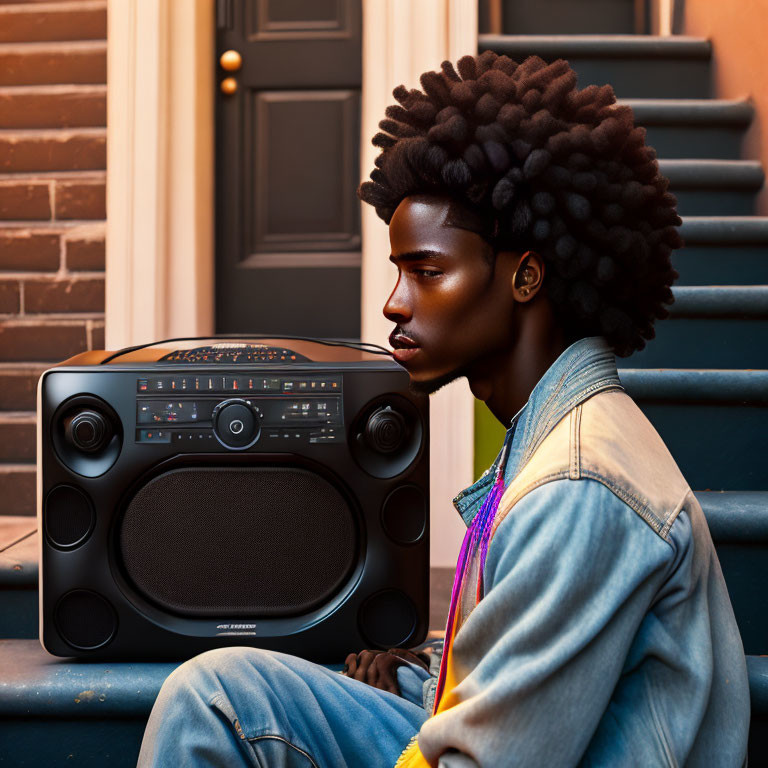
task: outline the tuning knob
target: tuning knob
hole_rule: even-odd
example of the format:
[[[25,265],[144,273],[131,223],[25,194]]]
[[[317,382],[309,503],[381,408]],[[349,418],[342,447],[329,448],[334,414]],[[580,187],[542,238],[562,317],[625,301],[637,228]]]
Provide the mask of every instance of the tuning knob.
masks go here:
[[[407,427],[405,418],[388,405],[379,408],[371,414],[367,421],[364,429],[363,438],[370,448],[380,453],[392,453],[400,449],[407,437]]]
[[[65,439],[79,450],[86,453],[95,453],[102,449],[109,441],[112,435],[112,429],[107,419],[99,412],[88,409],[83,409],[65,419],[64,424]]]
[[[259,410],[243,399],[235,398],[220,402],[214,409],[212,416],[214,431],[218,438],[225,446],[236,449],[246,448],[255,442],[260,435]]]

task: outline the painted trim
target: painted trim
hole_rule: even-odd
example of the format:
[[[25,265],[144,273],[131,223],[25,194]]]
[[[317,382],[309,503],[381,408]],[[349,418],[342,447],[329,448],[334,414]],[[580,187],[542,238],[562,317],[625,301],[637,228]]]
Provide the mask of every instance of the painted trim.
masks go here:
[[[213,194],[214,142],[214,86],[215,21],[213,0],[191,0],[182,4],[167,0],[108,0],[108,63],[106,281],[106,346],[111,349],[177,335],[203,335],[214,331],[214,201]]]
[[[378,150],[370,144],[387,105],[395,103],[391,90],[401,83],[416,88],[421,72],[438,69],[445,58],[455,61],[463,55],[477,52],[477,0],[419,0],[418,4],[405,0],[363,0],[363,73],[361,131],[361,179],[367,178]],[[430,397],[431,566],[454,568],[465,527],[450,502],[458,491],[473,482],[474,434],[474,399],[464,380],[458,380]],[[372,206],[362,205],[362,278],[361,327],[364,340],[386,345],[391,326],[382,313],[382,308],[395,283],[396,271],[388,260],[389,244],[387,226],[377,218]]]

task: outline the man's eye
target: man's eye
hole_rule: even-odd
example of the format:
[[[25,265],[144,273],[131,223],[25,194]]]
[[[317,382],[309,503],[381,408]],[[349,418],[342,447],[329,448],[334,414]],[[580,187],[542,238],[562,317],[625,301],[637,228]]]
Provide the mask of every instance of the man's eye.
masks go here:
[[[411,270],[416,274],[418,274],[428,279],[437,277],[442,274],[440,271],[427,269],[417,269]]]

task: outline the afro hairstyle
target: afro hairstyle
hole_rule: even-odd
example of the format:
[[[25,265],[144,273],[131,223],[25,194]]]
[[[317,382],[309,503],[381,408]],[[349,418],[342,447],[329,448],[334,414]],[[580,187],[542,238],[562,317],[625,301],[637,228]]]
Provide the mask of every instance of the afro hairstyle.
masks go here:
[[[669,262],[672,251],[682,246],[675,197],[668,191],[669,181],[659,173],[655,150],[645,144],[646,129],[635,126],[631,107],[617,104],[611,85],[576,88],[576,73],[563,58],[548,63],[534,55],[519,63],[487,50],[479,55],[443,62],[440,72],[426,72],[419,78],[423,91],[398,86],[392,93],[399,103],[389,106],[372,143],[381,150],[369,179],[357,189],[360,199],[374,206],[378,216],[388,224],[403,198],[418,194],[444,195],[490,224],[482,235],[498,250],[533,250],[541,255],[546,265],[544,287],[568,342],[592,335],[603,335],[619,357],[626,357],[655,337],[654,320],[667,317],[674,299],[670,287],[678,275]]]

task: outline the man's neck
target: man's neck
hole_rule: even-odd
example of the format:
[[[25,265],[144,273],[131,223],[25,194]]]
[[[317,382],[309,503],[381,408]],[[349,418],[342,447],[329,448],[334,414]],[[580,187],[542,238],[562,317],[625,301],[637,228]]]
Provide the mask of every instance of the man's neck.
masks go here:
[[[556,321],[544,296],[542,301],[535,301],[522,312],[512,347],[478,363],[467,376],[470,388],[474,396],[484,401],[492,413],[505,427],[509,427],[511,420],[526,403],[531,392],[543,375],[567,347],[562,329]]]

